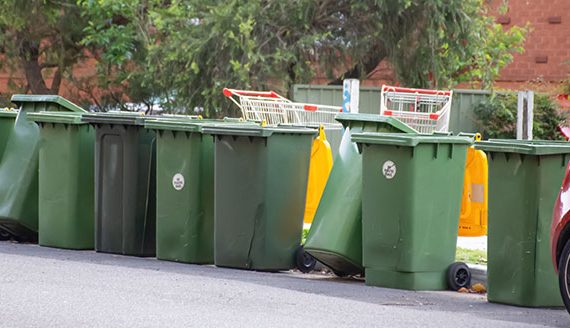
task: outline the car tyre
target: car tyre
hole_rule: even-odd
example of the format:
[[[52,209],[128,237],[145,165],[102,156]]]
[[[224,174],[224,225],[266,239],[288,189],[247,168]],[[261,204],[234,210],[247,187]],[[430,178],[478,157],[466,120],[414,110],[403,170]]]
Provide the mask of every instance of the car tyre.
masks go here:
[[[558,261],[558,269],[559,287],[562,299],[567,310],[570,314],[570,240],[566,242],[560,257]]]

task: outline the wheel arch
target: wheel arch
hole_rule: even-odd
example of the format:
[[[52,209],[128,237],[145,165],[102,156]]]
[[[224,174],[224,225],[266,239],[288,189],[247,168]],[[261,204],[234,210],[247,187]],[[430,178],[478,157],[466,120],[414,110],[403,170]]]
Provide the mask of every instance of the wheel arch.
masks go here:
[[[570,222],[568,221],[567,221],[563,229],[560,233],[558,239],[556,243],[556,261],[555,265],[558,270],[558,263],[559,263],[562,252],[567,241],[570,240]]]

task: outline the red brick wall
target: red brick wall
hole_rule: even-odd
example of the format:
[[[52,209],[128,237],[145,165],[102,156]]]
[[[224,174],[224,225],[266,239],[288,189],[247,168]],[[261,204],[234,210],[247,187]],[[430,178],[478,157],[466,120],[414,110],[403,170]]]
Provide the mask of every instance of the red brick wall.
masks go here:
[[[515,25],[523,26],[529,24],[530,30],[524,45],[525,51],[521,54],[516,54],[513,61],[502,70],[500,75],[496,82],[497,87],[507,89],[531,89],[539,91],[547,91],[556,93],[561,80],[566,79],[570,74],[570,0],[508,0],[508,8],[506,13],[500,14],[497,9],[502,2],[501,0],[492,0],[490,4],[490,13],[497,18],[497,22],[503,22],[503,27],[507,29]],[[395,78],[387,63],[383,60],[363,84],[368,85],[379,86],[384,83],[394,83]],[[468,87],[467,83],[458,87]]]
[[[526,51],[522,54],[517,54],[511,64],[504,68],[497,82],[521,82],[532,81],[559,82],[570,75],[570,0],[510,0],[508,4],[508,11],[501,16],[494,10],[499,22],[503,22],[504,29],[514,25],[524,25],[529,23],[531,29],[524,46]]]
[[[60,95],[78,104],[83,103],[92,103],[92,95],[99,96],[102,94],[101,90],[97,90],[96,88],[83,86],[83,90],[78,89],[75,84],[72,83],[64,78],[60,87],[59,94]],[[25,88],[27,82],[22,72],[15,72],[11,77],[9,72],[5,69],[0,72],[0,96],[9,98],[16,90],[11,89],[9,86],[9,81],[18,88]],[[74,79],[85,79],[91,77],[90,79],[93,83],[97,80],[95,79],[96,69],[96,61],[92,59],[88,59],[75,65],[73,69],[73,75]],[[47,70],[44,70],[44,76],[47,86],[51,88],[52,77]]]

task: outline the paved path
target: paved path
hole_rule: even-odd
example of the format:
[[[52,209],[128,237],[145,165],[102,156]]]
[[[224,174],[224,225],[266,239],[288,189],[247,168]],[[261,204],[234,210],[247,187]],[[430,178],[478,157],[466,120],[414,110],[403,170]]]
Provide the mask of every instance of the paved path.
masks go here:
[[[530,309],[487,303],[485,296],[450,292],[413,292],[365,286],[361,281],[339,279],[329,276],[284,273],[272,274],[166,262],[149,259],[100,254],[90,251],[67,251],[0,241],[0,326],[5,327],[291,327],[515,327],[570,327],[570,316],[562,309]]]
[[[458,237],[457,246],[458,247],[475,250],[487,250],[487,236],[483,236],[481,237]]]

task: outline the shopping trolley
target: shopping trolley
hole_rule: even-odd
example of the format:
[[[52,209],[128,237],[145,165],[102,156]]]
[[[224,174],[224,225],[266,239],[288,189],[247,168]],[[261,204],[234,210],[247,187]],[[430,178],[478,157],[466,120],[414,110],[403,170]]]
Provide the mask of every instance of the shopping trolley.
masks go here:
[[[285,124],[310,125],[341,126],[335,119],[335,116],[342,111],[342,107],[292,102],[292,101],[280,95],[273,91],[253,91],[224,88],[222,93],[236,104],[241,110],[244,119],[249,120],[264,121],[268,124]]]
[[[433,90],[405,88],[392,86],[383,85],[381,91],[381,96],[380,115],[393,116],[421,133],[444,132],[448,132],[452,95],[452,91]]]

